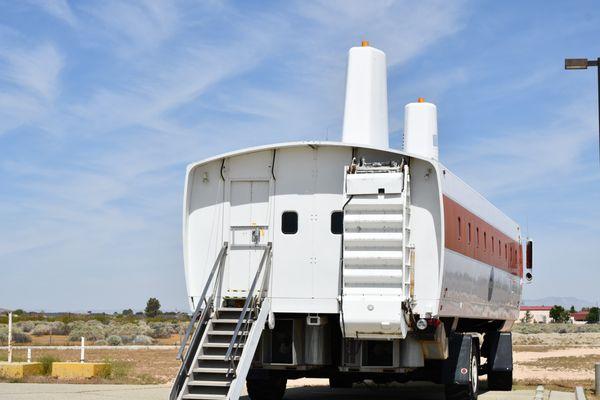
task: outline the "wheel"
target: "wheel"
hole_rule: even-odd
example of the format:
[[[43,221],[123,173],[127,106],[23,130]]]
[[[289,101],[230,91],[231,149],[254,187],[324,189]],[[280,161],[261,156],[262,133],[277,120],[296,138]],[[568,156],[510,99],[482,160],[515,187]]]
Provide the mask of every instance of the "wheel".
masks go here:
[[[479,379],[478,375],[479,369],[479,356],[476,341],[473,341],[473,347],[471,353],[469,383],[465,385],[449,384],[445,385],[445,394],[446,400],[476,400],[478,397]]]
[[[287,379],[278,377],[271,377],[267,379],[247,379],[246,386],[250,400],[281,400],[283,397],[286,389]]]
[[[343,376],[338,376],[334,377],[329,377],[329,382],[330,388],[352,388],[353,382],[352,380],[347,377]]]
[[[490,371],[488,374],[488,389],[498,391],[512,391],[512,380],[513,382],[512,370],[510,371]]]

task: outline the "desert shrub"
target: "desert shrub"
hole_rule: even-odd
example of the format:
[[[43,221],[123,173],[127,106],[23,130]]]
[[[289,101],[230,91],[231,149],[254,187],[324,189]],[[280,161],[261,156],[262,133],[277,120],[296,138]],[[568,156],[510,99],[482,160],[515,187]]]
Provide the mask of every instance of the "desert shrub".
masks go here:
[[[153,340],[150,336],[142,335],[136,335],[133,340],[133,344],[140,345],[151,345],[153,344]]]
[[[68,324],[68,326],[70,331],[69,336],[69,341],[78,341],[80,337],[84,337],[88,340],[94,341],[104,339],[106,335],[105,328],[103,324],[96,320],[85,321],[76,321]]]
[[[123,341],[121,337],[116,335],[110,335],[106,340],[110,346],[118,346],[123,344]]]
[[[21,321],[17,323],[16,322],[16,326],[20,328],[24,333],[29,333],[34,329],[36,324],[32,321]]]
[[[34,328],[31,333],[35,336],[40,336],[47,335],[51,334],[51,326],[48,324],[37,324]]]
[[[43,355],[38,361],[41,363],[42,367],[42,374],[45,375],[50,375],[52,367],[52,363],[61,361],[60,359],[54,356],[47,355]]]
[[[27,343],[31,342],[31,338],[29,334],[25,333],[18,327],[14,325],[12,332],[12,343]],[[3,324],[0,327],[0,344],[5,345],[8,343],[8,326]]]
[[[106,340],[102,339],[103,340],[99,340],[95,342],[95,345],[100,346],[107,346],[108,344],[108,342]]]
[[[51,331],[52,335],[66,335],[67,333],[67,329],[66,324],[60,321],[55,321],[50,323]]]
[[[149,324],[152,331],[150,334],[151,337],[156,339],[159,338],[168,338],[174,333],[176,333],[176,329],[174,329],[173,325],[167,322],[153,322]]]

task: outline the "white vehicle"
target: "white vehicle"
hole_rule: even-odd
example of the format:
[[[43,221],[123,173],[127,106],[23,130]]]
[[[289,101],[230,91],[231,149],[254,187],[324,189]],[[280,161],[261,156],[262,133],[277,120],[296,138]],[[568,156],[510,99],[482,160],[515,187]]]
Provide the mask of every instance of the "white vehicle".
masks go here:
[[[420,100],[405,107],[404,149],[400,151],[388,147],[387,80],[385,54],[367,44],[350,49],[342,142],[295,142],[256,147],[224,154],[190,165],[186,175],[183,222],[185,272],[190,305],[194,312],[180,356],[183,362],[169,399],[238,399],[245,383],[251,400],[281,400],[288,378],[329,377],[331,387],[350,387],[354,383],[368,378],[377,382],[423,380],[445,384],[448,399],[476,399],[479,375],[487,374],[490,389],[510,390],[512,386],[512,363],[511,326],[518,317],[523,280],[521,228],[438,161],[436,105]],[[532,243],[528,242],[527,278],[531,279]],[[488,360],[480,365],[480,356]]]

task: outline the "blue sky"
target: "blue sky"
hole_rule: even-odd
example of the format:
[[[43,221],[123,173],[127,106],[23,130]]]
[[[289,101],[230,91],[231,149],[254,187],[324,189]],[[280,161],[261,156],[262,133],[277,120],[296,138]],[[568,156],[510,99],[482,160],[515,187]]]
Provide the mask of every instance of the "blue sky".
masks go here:
[[[562,295],[597,301],[600,270],[600,176],[595,71],[563,71],[564,57],[600,57],[600,9],[593,0],[567,4],[561,1],[500,2],[488,1],[389,1],[195,2],[65,1],[0,1],[0,307],[52,310],[112,310],[132,307],[140,310],[149,296],[158,297],[167,309],[186,309],[181,243],[181,207],[185,165],[217,153],[258,144],[305,139],[340,139],[347,49],[365,39],[388,54],[391,147],[402,148],[403,105],[421,96],[437,104],[439,112],[440,157],[447,165],[516,220],[536,239],[536,280],[524,290],[526,298]]]

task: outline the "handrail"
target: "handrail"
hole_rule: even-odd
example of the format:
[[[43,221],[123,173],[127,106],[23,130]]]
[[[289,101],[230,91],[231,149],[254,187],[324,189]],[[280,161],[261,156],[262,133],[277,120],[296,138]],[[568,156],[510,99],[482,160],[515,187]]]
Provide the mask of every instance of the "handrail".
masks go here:
[[[202,294],[190,321],[184,339],[181,344],[177,357],[182,363],[170,393],[169,400],[176,400],[183,386],[188,375],[193,362],[193,357],[198,348],[201,337],[203,333],[203,328],[210,316],[212,308],[210,303],[214,300],[214,293],[218,283],[216,281],[213,287],[213,293],[211,297],[210,302],[205,298],[216,271],[221,274],[228,247],[228,242],[224,242],[212,268],[205,285]],[[193,328],[197,321],[198,325],[193,334],[185,356],[182,356]],[[202,308],[203,303],[206,305]]]
[[[209,275],[198,303],[195,311],[188,326],[184,339],[181,345],[178,353],[177,358],[181,360],[181,357],[194,325],[199,315],[203,312],[202,306],[202,302],[206,303],[205,309],[208,308],[208,303],[206,299],[206,294],[210,286],[213,277],[216,271],[221,264],[222,259],[224,256],[228,247],[228,242],[224,242],[224,243],[217,257]]]
[[[237,323],[230,342],[224,359],[231,361],[231,354],[234,348],[240,329],[248,311],[249,306],[251,302],[254,298],[254,292],[259,278],[268,256],[270,255],[272,247],[272,243],[270,241],[266,246],[263,253],[261,260],[254,278],[250,288],[243,308],[241,312],[240,317]],[[263,279],[263,287],[265,282]],[[269,272],[266,270],[265,274]],[[264,286],[263,291],[264,293]]]

